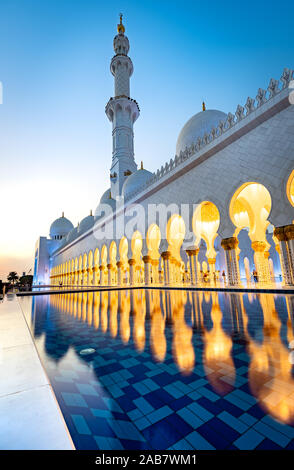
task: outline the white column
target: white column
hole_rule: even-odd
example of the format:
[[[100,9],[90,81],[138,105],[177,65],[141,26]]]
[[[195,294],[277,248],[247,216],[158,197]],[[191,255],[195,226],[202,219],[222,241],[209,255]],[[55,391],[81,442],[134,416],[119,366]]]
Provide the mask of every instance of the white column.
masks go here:
[[[134,285],[134,275],[135,263],[136,263],[135,259],[129,259],[128,261],[129,265],[130,279],[130,285]]]
[[[163,258],[164,270],[164,284],[168,285],[169,284],[170,284],[170,262],[171,255],[169,251],[166,251],[161,253],[161,257]]]
[[[253,242],[252,243],[252,247],[254,251],[254,257],[255,267],[257,272],[258,278],[258,282],[270,284],[271,282],[271,278],[270,274],[268,256],[266,250],[266,243],[262,241],[255,241]]]
[[[236,237],[232,237],[221,240],[221,245],[225,251],[225,255],[227,271],[227,284],[231,286],[240,285],[240,277],[238,260],[237,256],[236,249],[238,245],[238,241]]]
[[[119,261],[117,263],[117,285],[120,286],[122,285],[122,271],[121,266],[122,268],[122,263],[123,262]]]
[[[151,258],[148,256],[143,256],[144,268],[144,274],[145,284],[148,285],[150,284],[150,268]]]
[[[112,265],[110,264],[107,265],[108,271],[108,285],[112,285]]]
[[[294,285],[294,276],[293,253],[293,239],[289,238],[294,235],[291,228],[292,226],[294,229],[294,225],[290,225],[288,226],[276,227],[274,231],[274,235],[279,241],[279,250],[283,279],[285,285]],[[286,233],[286,228],[288,229]]]
[[[102,285],[100,286],[105,285],[104,274],[104,266],[102,265],[99,266],[100,274],[100,285]]]

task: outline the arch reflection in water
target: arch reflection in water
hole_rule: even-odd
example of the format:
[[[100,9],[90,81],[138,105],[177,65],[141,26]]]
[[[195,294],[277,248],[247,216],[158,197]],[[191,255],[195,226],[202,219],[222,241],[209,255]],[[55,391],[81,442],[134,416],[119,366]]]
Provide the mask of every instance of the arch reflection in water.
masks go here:
[[[30,323],[37,347],[46,367],[51,364],[47,372],[54,387],[62,393],[64,384],[54,377],[65,365],[71,369],[70,380],[75,383],[76,388],[99,384],[100,396],[110,396],[128,413],[136,407],[141,394],[151,409],[165,407],[181,416],[186,415],[182,408],[199,406],[211,415],[234,408],[233,417],[245,412],[255,420],[267,417],[293,426],[294,418],[292,364],[290,358],[289,344],[293,339],[293,316],[294,296],[206,292],[145,290],[132,290],[63,294],[33,297],[31,312],[22,304]],[[90,369],[94,375],[89,383],[79,377],[79,367]],[[96,353],[80,356],[81,350],[94,348]],[[72,365],[74,353],[80,364],[76,371]],[[95,408],[95,401],[94,394],[90,405]]]

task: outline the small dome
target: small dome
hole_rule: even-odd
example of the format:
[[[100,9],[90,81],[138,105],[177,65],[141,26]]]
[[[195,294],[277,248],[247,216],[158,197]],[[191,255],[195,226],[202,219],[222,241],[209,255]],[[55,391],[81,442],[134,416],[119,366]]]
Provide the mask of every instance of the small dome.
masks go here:
[[[100,202],[101,203],[107,203],[111,196],[111,190],[109,187],[103,194],[101,197]]]
[[[77,236],[78,231],[77,227],[74,227],[68,234],[66,238],[67,243],[68,243],[74,240]]]
[[[79,225],[78,232],[79,234],[86,231],[92,227],[94,223],[94,216],[92,215],[92,211],[91,214],[86,217],[83,219],[82,220]]]
[[[206,110],[198,113],[191,117],[184,126],[179,134],[176,146],[176,154],[179,155],[181,151],[184,151],[186,147],[190,147],[193,142],[194,144],[197,140],[199,136],[202,139],[205,134],[209,134],[213,128],[217,127],[220,121],[226,121],[227,116],[224,112],[216,110]]]
[[[108,215],[109,211],[105,207],[105,205],[110,206],[111,209],[114,213],[116,209],[116,201],[111,196],[111,192],[110,188],[104,192],[97,207],[95,211],[94,217],[94,221],[96,221],[104,217],[104,215]]]
[[[70,220],[68,220],[63,214],[62,217],[61,217],[57,219],[51,224],[50,229],[50,238],[53,239],[61,239],[67,236],[68,233],[74,228],[73,225]]]
[[[122,189],[122,193],[125,198],[126,198],[145,184],[153,175],[152,173],[147,170],[141,168],[129,176],[124,183]]]

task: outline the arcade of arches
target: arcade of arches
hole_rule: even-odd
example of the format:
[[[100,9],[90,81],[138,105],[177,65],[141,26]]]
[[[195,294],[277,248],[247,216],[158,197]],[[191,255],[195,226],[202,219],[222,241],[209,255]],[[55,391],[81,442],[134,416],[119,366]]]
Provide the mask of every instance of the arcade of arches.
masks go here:
[[[195,237],[195,245],[182,249],[186,231],[185,222],[179,214],[172,214],[167,223],[165,236],[167,244],[164,250],[160,250],[162,235],[156,223],[149,226],[145,237],[137,230],[129,241],[125,236],[119,241],[112,241],[109,246],[107,244],[52,267],[50,274],[51,284],[59,286],[113,286],[136,285],[215,285],[236,286],[253,282],[263,285],[273,285],[276,281],[286,286],[294,286],[294,221],[289,219],[289,226],[274,227],[270,219],[272,204],[271,196],[267,188],[260,183],[248,182],[238,188],[231,200],[229,208],[229,215],[235,229],[230,238],[221,239],[218,232],[221,220],[218,207],[210,201],[204,201],[197,206],[192,218],[192,226]],[[288,180],[286,191],[289,202],[294,207],[294,169]],[[244,257],[241,240],[245,235],[251,254],[251,265],[248,256]],[[222,251],[225,261],[225,269],[217,269],[221,266],[218,260]],[[274,265],[271,253],[273,247],[279,263]],[[201,263],[198,255],[201,247],[205,249],[204,257]],[[143,238],[146,238],[147,254],[143,254]],[[217,245],[224,250],[217,249]]]

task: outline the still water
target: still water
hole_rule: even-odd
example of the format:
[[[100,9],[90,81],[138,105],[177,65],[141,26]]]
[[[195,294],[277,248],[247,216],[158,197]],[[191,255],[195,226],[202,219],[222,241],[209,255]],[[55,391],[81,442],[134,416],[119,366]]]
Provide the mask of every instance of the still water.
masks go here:
[[[294,332],[293,325],[294,295],[255,294],[146,290],[139,290],[46,295],[20,298],[20,303],[34,338],[40,356],[77,449],[269,449],[294,448],[294,380],[293,375],[294,351]]]

